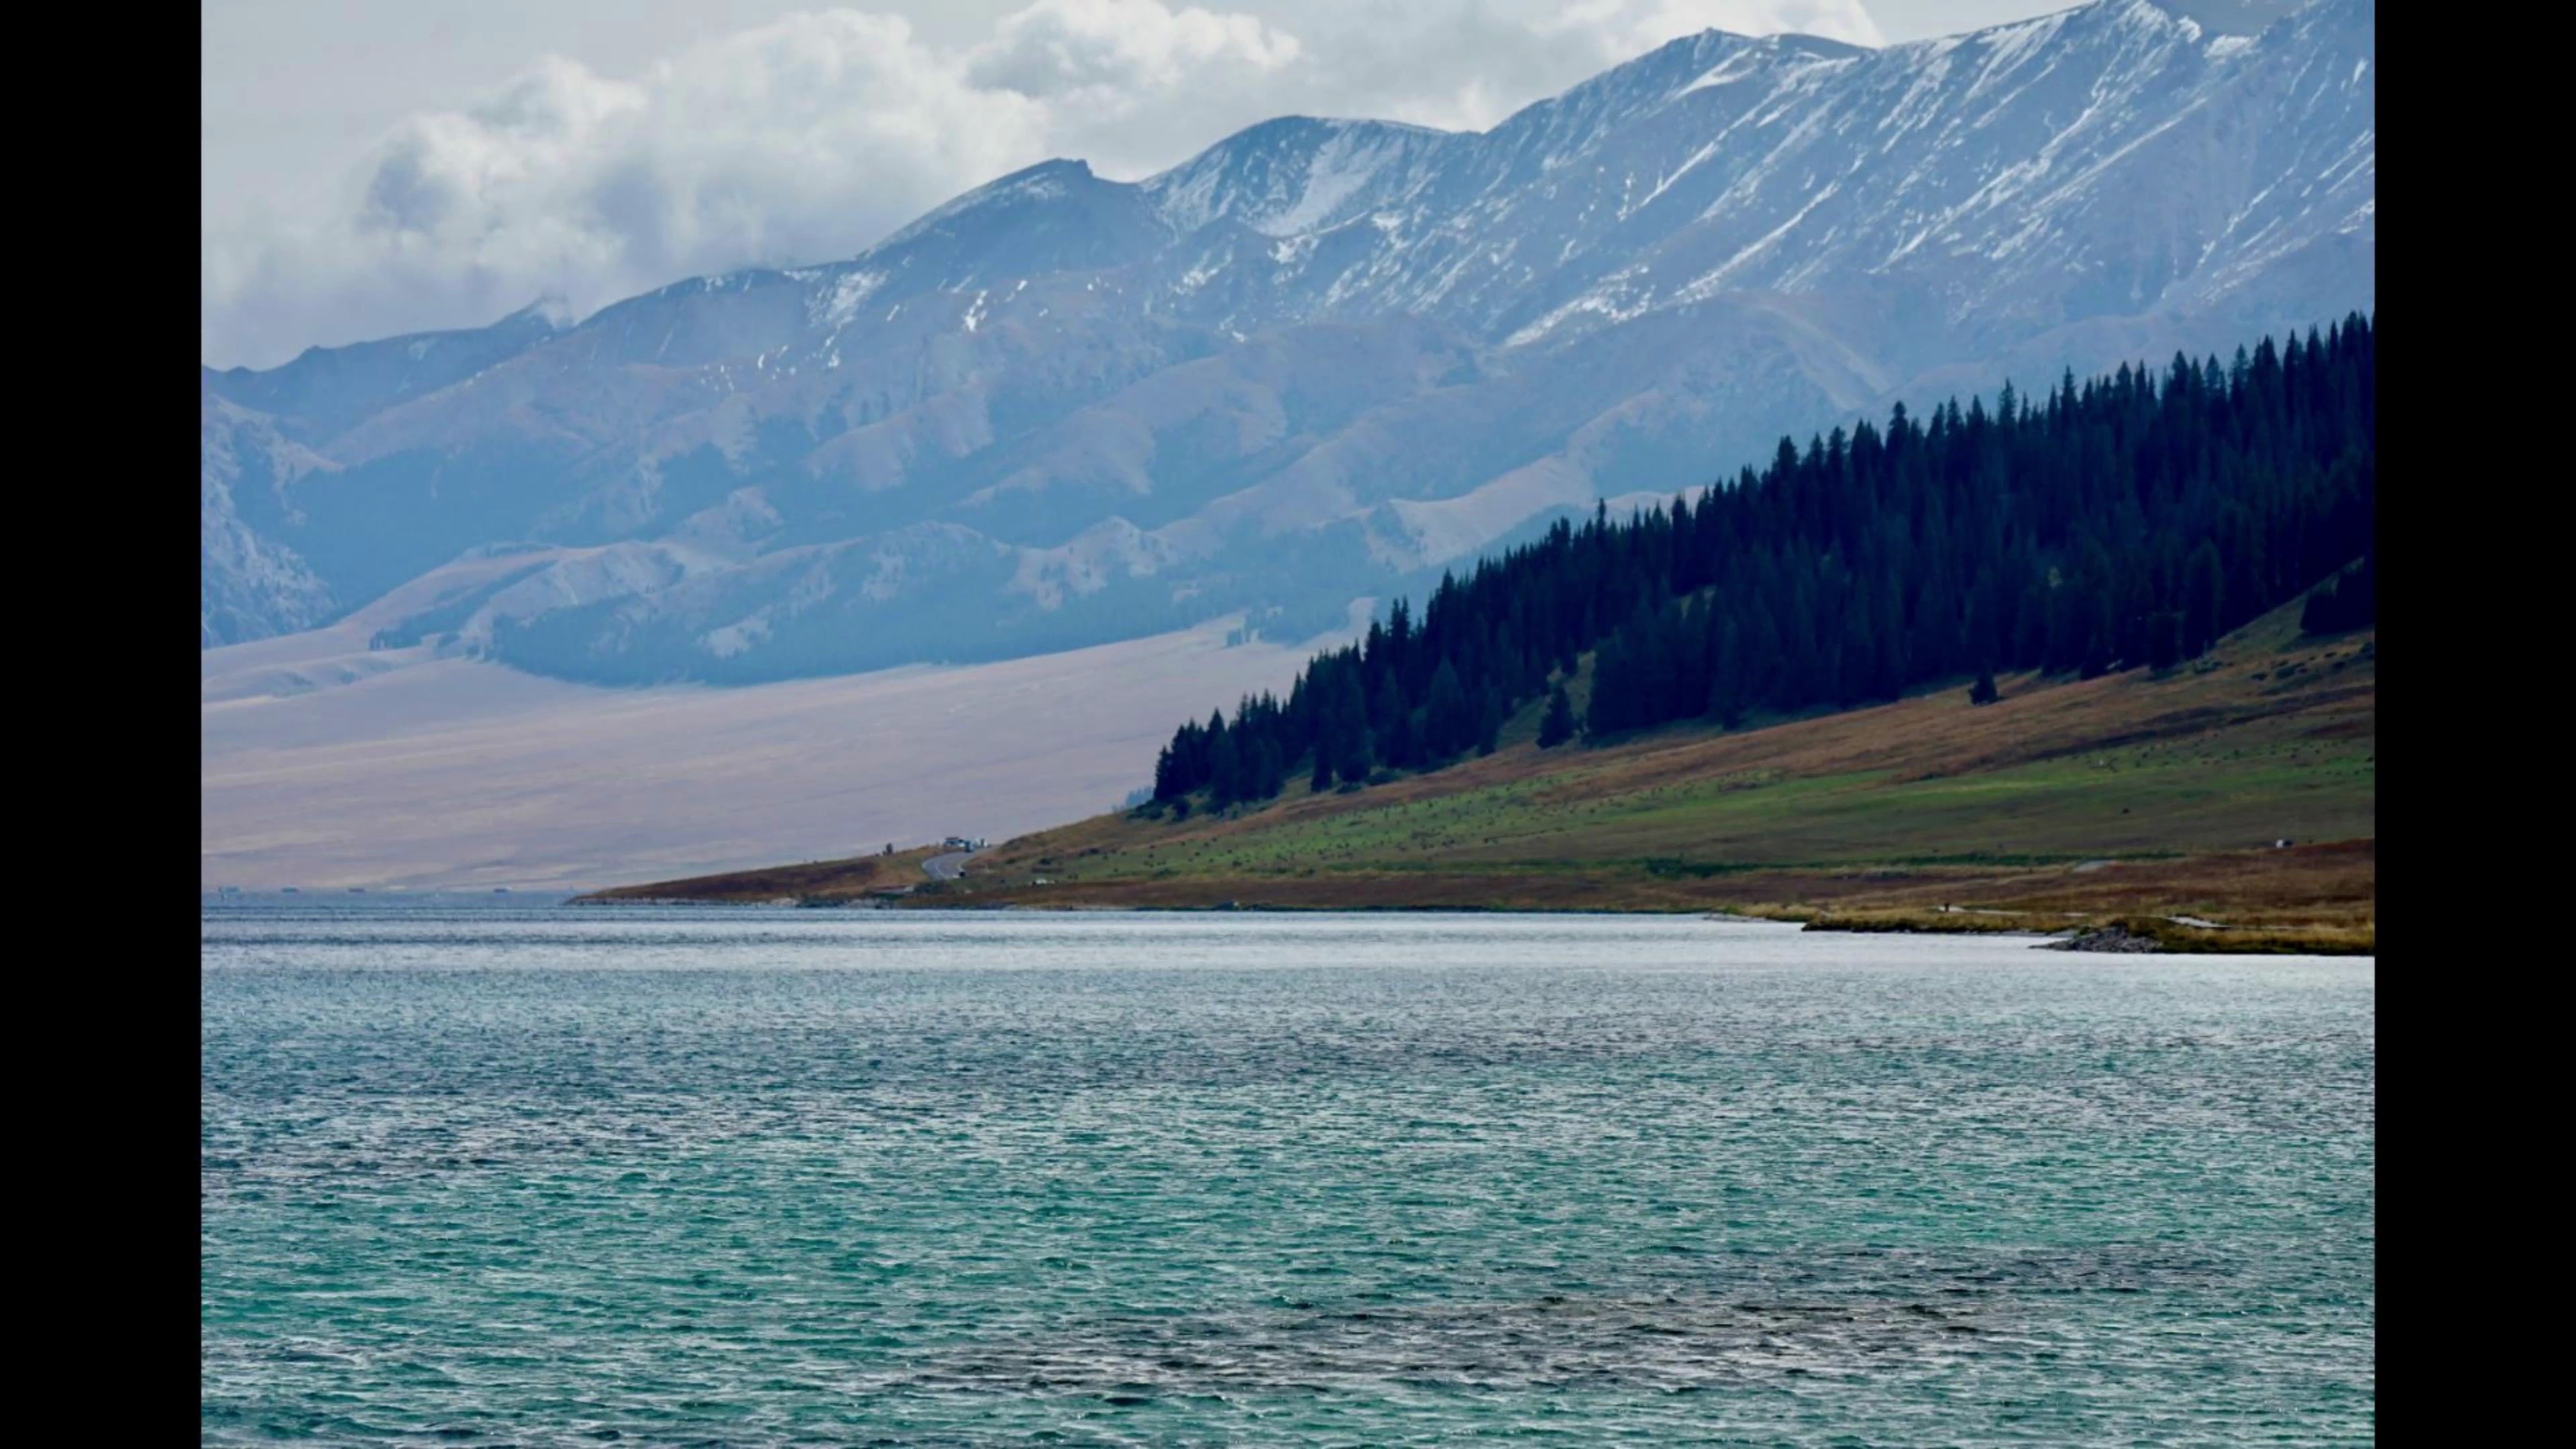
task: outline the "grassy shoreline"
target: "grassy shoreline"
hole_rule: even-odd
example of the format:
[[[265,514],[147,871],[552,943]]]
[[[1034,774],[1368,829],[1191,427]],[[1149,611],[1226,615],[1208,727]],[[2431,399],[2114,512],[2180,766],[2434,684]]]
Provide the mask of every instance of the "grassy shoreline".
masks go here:
[[[975,857],[959,880],[930,882],[917,866],[928,850],[621,888],[585,900],[662,898],[937,907],[1722,913],[1846,931],[2008,932],[2116,929],[2170,951],[2370,953],[2375,947],[2375,634],[2303,636],[2286,608],[2231,636],[2202,660],[2161,674],[2139,670],[2088,680],[2011,676],[1998,703],[1972,707],[1963,688],[1732,731],[1690,725],[1543,752],[1535,746],[1536,706],[1511,723],[1494,755],[1369,786],[1312,793],[1301,780],[1261,805],[1104,815],[1012,840]]]
[[[1113,914],[1541,914],[1668,916],[1686,915],[1802,926],[1804,930],[1861,934],[1983,934],[2058,938],[2115,927],[2129,935],[2154,940],[2158,951],[2175,954],[2375,955],[2375,929],[2334,925],[2198,926],[2161,917],[1920,911],[1841,912],[1794,905],[1715,908],[1581,905],[1516,906],[1443,902],[1412,904],[1248,904],[1232,900],[1200,904],[1115,904],[1092,901],[1039,903],[1023,899],[968,898],[950,901],[933,894],[906,901],[906,908],[1005,911],[1040,910]],[[805,908],[856,906],[854,899],[660,896],[622,893],[579,896],[566,904],[594,906]]]

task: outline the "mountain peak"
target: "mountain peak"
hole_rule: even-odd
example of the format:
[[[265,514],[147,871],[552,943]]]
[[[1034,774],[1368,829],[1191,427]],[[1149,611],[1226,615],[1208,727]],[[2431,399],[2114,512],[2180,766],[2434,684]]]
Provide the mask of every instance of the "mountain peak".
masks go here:
[[[1140,183],[1140,188],[1167,225],[1183,235],[1227,217],[1261,234],[1286,237],[1336,222],[1395,191],[1400,193],[1425,159],[1439,153],[1458,134],[1395,122],[1284,116],[1246,128],[1184,162]]]
[[[2210,35],[2256,36],[2276,21],[2302,8],[2308,0],[2152,0],[2158,7],[2175,16],[2193,21]]]
[[[1106,184],[1097,179],[1088,162],[1077,158],[1051,158],[1003,175],[971,190],[930,211],[869,250],[878,253],[916,240],[958,217],[999,205],[1016,205],[1060,199],[1072,191]]]
[[[580,320],[566,295],[559,290],[549,289],[526,305],[495,323],[494,327],[539,326],[549,331],[560,331],[568,329]]]

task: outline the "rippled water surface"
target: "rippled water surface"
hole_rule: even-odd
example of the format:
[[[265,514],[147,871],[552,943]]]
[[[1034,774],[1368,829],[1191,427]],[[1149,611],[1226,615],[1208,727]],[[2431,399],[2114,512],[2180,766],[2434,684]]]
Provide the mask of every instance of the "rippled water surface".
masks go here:
[[[2374,969],[2369,961],[2068,956],[2010,941],[1818,934],[1765,925],[1654,918],[1189,916],[425,909],[209,909],[202,943],[202,1429],[207,1442],[777,1444],[1430,1444],[1512,1436],[1576,1443],[2332,1443],[2372,1434]]]

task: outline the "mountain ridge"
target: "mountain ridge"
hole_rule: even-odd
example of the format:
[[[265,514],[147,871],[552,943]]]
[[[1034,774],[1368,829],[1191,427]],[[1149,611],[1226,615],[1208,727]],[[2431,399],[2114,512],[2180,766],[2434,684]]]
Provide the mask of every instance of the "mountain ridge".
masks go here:
[[[209,586],[246,599],[206,641],[319,622],[477,546],[630,544],[662,560],[631,592],[456,635],[516,666],[571,678],[743,680],[1012,653],[1158,631],[1242,608],[1283,630],[1391,592],[1602,496],[1695,484],[1757,458],[1780,432],[1822,430],[1918,389],[2018,368],[2028,381],[2323,320],[2371,299],[2374,22],[2361,0],[2317,0],[2241,37],[2144,0],[2101,0],[2057,15],[1874,51],[1806,37],[1686,36],[1474,133],[1338,118],[1274,117],[1134,183],[1059,157],[980,185],[840,263],[685,279],[564,325],[535,308],[488,328],[313,351],[270,373],[206,372],[210,460],[268,427],[324,460],[207,525]],[[293,557],[331,599],[250,588],[234,559]]]

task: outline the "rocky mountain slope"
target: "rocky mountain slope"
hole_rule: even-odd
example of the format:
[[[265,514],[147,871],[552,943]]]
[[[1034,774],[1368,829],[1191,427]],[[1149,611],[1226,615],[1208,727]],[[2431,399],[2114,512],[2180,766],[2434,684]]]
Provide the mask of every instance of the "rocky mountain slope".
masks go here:
[[[205,373],[205,642],[253,638],[330,618],[473,550],[528,549],[505,606],[450,600],[431,634],[523,667],[576,679],[743,682],[927,660],[1007,657],[1175,628],[1239,609],[1281,639],[1337,623],[1351,598],[1400,589],[1595,500],[1707,481],[1799,434],[1906,400],[2217,346],[2372,304],[2375,236],[2374,21],[2368,0],[2237,6],[2102,0],[2051,16],[1940,40],[1866,50],[1808,37],[1687,36],[1476,134],[1294,116],[1259,125],[1132,185],[1056,160],[979,187],[844,263],[688,280],[569,324],[536,308],[489,328],[311,352],[270,373]]]

